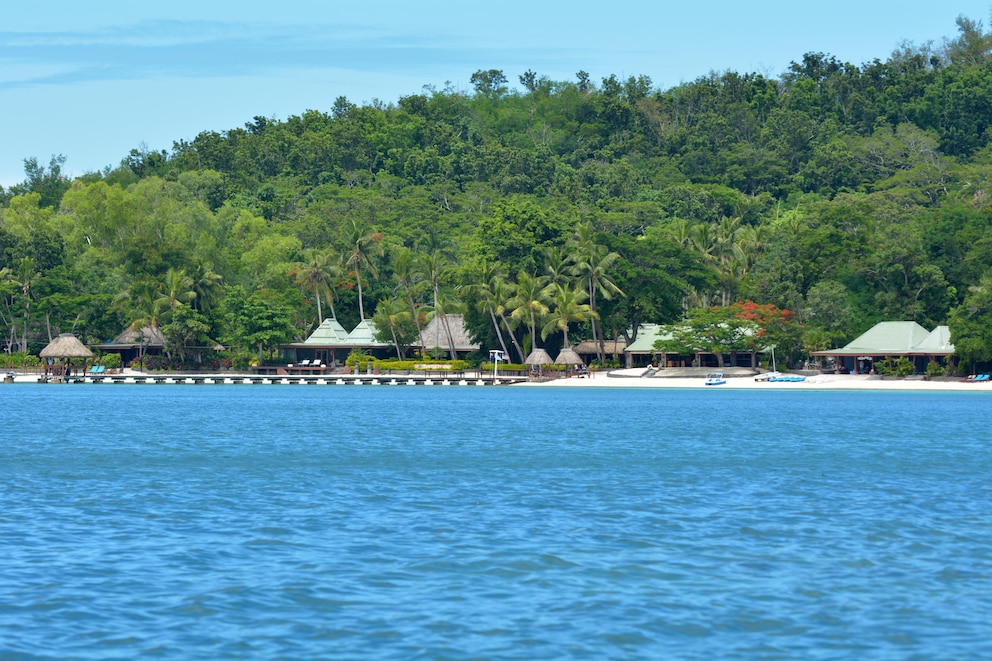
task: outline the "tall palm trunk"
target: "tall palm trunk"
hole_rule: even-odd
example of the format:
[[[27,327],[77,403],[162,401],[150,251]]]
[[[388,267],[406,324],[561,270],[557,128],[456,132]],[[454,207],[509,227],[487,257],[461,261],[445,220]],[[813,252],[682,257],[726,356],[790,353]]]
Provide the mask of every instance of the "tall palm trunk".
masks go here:
[[[521,365],[527,359],[520,345],[505,316],[501,314],[500,316],[507,333],[510,335],[511,341],[518,354]]]
[[[358,295],[358,299],[360,311],[360,321],[365,321],[364,312],[362,286],[360,275],[360,269],[356,266],[355,270],[356,280]]]
[[[494,310],[492,306],[487,306],[491,317],[491,319],[504,355],[508,356],[509,354]]]

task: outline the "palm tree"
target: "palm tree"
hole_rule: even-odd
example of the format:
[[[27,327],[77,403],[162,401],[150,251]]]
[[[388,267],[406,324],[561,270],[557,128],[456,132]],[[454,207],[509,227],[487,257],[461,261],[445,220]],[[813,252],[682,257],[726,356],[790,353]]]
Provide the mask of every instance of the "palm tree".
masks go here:
[[[548,304],[548,295],[546,278],[542,276],[534,276],[522,271],[518,276],[514,295],[506,305],[512,310],[511,317],[525,321],[530,329],[531,343],[531,350],[536,349],[537,325],[549,311]]]
[[[453,334],[451,330],[449,316],[461,312],[462,308],[461,301],[454,298],[446,298],[446,292],[438,294],[433,305],[424,305],[421,309],[425,314],[428,320],[437,320],[439,328],[444,330],[449,349],[449,354],[452,360],[457,359],[457,349],[454,342]]]
[[[149,280],[142,280],[133,284],[126,298],[130,303],[130,314],[133,321],[129,326],[129,330],[139,332],[139,340],[141,344],[139,359],[143,366],[144,352],[144,347],[146,336],[141,330],[145,328],[159,329],[162,320],[163,310],[162,298],[159,285]]]
[[[205,313],[209,312],[220,297],[223,290],[223,277],[202,264],[198,264],[194,272],[191,276],[193,280],[193,291],[197,294],[192,305],[199,311]]]
[[[323,322],[321,294],[326,294],[331,311],[331,317],[336,318],[333,306],[333,286],[340,275],[340,267],[335,261],[336,255],[329,251],[309,250],[305,255],[305,260],[289,273],[295,278],[294,282],[313,291],[316,299],[318,315],[318,325]]]
[[[549,284],[564,284],[572,281],[574,276],[574,260],[571,254],[567,253],[561,248],[557,246],[549,246],[544,250],[545,264],[545,269]]]
[[[157,302],[164,308],[171,311],[181,305],[190,305],[196,298],[193,280],[187,275],[184,269],[178,269],[170,268],[165,275]]]
[[[609,274],[620,255],[618,253],[609,251],[607,247],[595,243],[591,224],[586,223],[579,226],[573,239],[576,255],[574,272],[584,280],[591,313],[590,317],[593,337],[597,347],[597,354],[601,365],[605,363],[605,355],[604,338],[597,322],[599,318],[597,306],[599,296],[610,301],[614,295],[625,296]]]
[[[397,353],[397,358],[402,360],[404,356],[401,350],[401,345],[397,336],[397,330],[400,325],[411,317],[411,312],[406,309],[405,303],[395,298],[388,298],[378,301],[373,319],[376,328],[382,328],[389,327],[393,343]]]
[[[347,246],[345,264],[355,272],[360,314],[360,320],[365,321],[361,270],[365,269],[373,278],[378,278],[378,271],[372,259],[384,253],[382,242],[384,235],[380,232],[369,230],[365,224],[353,219],[346,231],[345,242]]]
[[[393,259],[393,273],[399,287],[403,289],[405,301],[409,308],[417,329],[418,338],[422,330],[420,316],[417,312],[417,299],[420,295],[420,291],[422,283],[420,279],[419,267],[417,254],[405,247],[400,247],[395,253]]]
[[[577,289],[567,285],[555,284],[552,297],[553,308],[547,316],[546,321],[542,329],[542,340],[557,329],[563,332],[565,349],[570,346],[568,339],[568,327],[571,322],[581,322],[594,319],[596,315],[591,309],[590,305],[583,302],[588,295],[581,289]]]
[[[41,277],[41,272],[36,270],[36,264],[34,259],[30,257],[23,257],[17,262],[14,282],[21,292],[24,297],[24,313],[22,327],[22,335],[19,345],[21,351],[27,351],[27,334],[29,322],[31,297],[31,290],[32,286],[37,279]]]
[[[491,265],[487,262],[483,261],[477,274],[478,280],[472,285],[479,297],[478,307],[489,314],[494,329],[504,355],[509,355],[497,315],[497,309],[505,303],[497,298],[497,292],[500,281],[505,282],[505,274],[499,265]]]
[[[7,341],[5,350],[11,351],[16,341],[16,330],[13,320],[13,312],[10,307],[10,298],[15,290],[13,271],[8,267],[0,268],[0,298],[3,302],[5,310],[0,310],[0,320],[10,331],[10,335]]]
[[[441,295],[441,283],[448,275],[451,269],[451,265],[447,257],[441,251],[422,255],[419,261],[419,267],[426,281],[430,286],[433,296],[433,303],[430,307],[430,317],[436,317],[440,327],[444,329],[452,360],[457,359],[457,352],[447,315],[456,312],[460,307],[460,303],[453,296]]]

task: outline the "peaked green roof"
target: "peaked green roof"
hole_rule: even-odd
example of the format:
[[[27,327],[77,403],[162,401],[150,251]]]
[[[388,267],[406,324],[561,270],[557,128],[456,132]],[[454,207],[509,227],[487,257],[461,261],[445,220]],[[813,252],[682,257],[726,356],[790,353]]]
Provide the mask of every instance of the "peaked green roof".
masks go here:
[[[347,332],[336,319],[330,318],[325,319],[304,342],[303,345],[316,346],[331,346],[344,344],[348,336]]]
[[[899,321],[897,322],[880,322],[844,347],[840,349],[815,352],[811,355],[831,355],[835,356],[852,355],[944,355],[954,353],[954,348],[950,341],[950,333],[946,326],[939,327],[931,333],[914,321]]]
[[[952,353],[956,350],[950,339],[950,331],[948,326],[937,326],[919,346],[920,350],[926,353],[938,354],[941,353]]]
[[[348,335],[345,341],[345,344],[358,347],[386,347],[391,345],[387,342],[381,342],[375,339],[375,334],[376,330],[372,321],[364,318]]]
[[[917,346],[927,339],[930,333],[918,323],[911,321],[891,322],[880,322],[847,345],[844,349],[853,350],[905,352]]]
[[[650,324],[646,323],[639,326],[637,337],[634,341],[623,350],[627,353],[654,353],[654,343],[660,339],[665,339],[669,336],[661,331],[661,326],[657,324]]]

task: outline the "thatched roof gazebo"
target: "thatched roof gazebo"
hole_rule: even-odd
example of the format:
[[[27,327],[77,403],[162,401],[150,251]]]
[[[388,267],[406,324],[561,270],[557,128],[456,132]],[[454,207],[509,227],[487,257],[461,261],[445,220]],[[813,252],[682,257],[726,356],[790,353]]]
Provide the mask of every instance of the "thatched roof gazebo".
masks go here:
[[[70,333],[63,333],[58,336],[46,347],[39,354],[41,358],[88,358],[94,355],[80,340]]]
[[[526,358],[523,364],[530,366],[541,366],[554,364],[550,356],[544,348],[535,348]]]
[[[48,374],[50,370],[62,376],[66,376],[71,372],[70,359],[75,358],[91,358],[95,354],[71,333],[63,333],[58,336],[38,354],[43,359],[50,359],[51,363],[46,360],[45,373]]]
[[[581,365],[585,363],[580,356],[570,347],[564,347],[559,353],[554,362],[557,365]]]
[[[536,367],[539,375],[543,377],[543,366],[554,364],[550,356],[544,348],[536,348],[530,352],[526,358],[524,364],[533,368]]]

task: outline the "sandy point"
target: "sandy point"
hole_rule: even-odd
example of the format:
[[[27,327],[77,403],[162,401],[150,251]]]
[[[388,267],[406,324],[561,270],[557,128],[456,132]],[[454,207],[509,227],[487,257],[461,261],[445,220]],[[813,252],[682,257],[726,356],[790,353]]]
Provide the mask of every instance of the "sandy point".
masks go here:
[[[715,386],[705,386],[705,376],[687,376],[671,377],[661,376],[643,377],[644,368],[633,368],[594,373],[588,377],[557,378],[549,381],[531,381],[517,384],[513,387],[600,387],[623,388],[703,388],[709,390],[741,389],[771,391],[857,390],[930,391],[992,392],[992,382],[968,382],[961,379],[946,379],[926,380],[919,378],[884,378],[874,375],[853,375],[819,374],[808,376],[802,382],[780,382],[756,381],[753,374],[725,375],[726,384]]]

